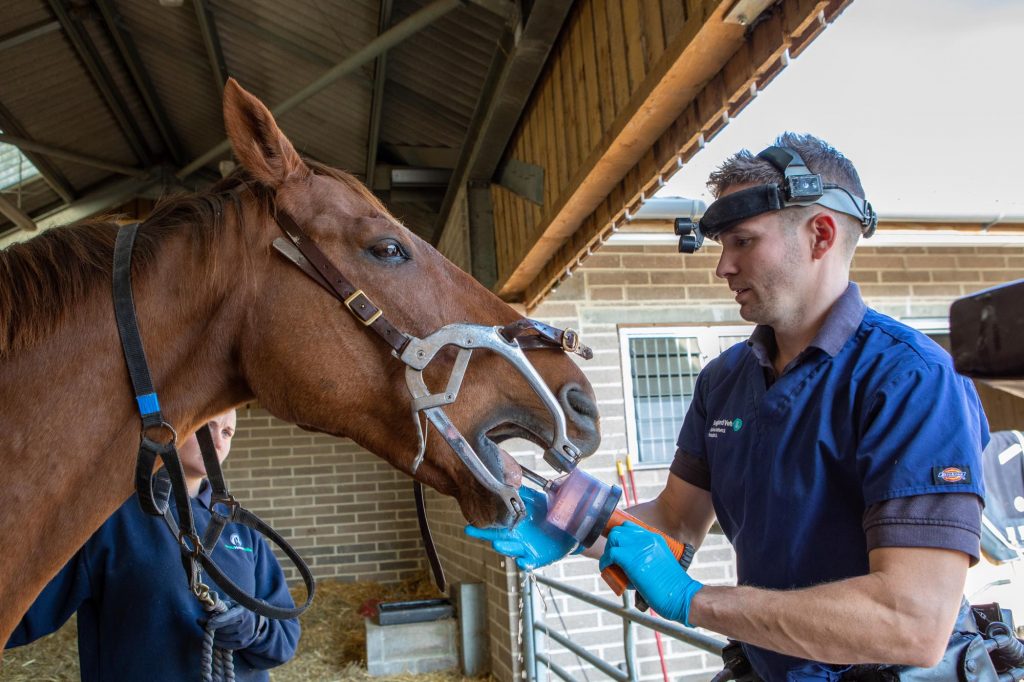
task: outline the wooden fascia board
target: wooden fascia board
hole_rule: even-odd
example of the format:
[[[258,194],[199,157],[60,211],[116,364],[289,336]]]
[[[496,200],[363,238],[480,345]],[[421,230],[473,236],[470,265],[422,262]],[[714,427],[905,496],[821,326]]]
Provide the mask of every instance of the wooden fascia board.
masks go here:
[[[732,4],[731,0],[705,0],[702,4],[705,22],[689,22],[690,28],[677,36],[631,98],[629,105],[604,135],[601,143],[581,167],[570,184],[571,189],[560,197],[542,221],[543,227],[528,252],[523,254],[518,267],[497,285],[497,293],[507,298],[523,291],[564,241],[597,206],[693,99],[704,83],[715,75],[744,41],[744,27],[725,23],[721,19]]]
[[[756,91],[765,87],[788,63],[788,54],[798,54],[853,0],[784,0],[768,20],[756,26],[691,99],[655,143],[638,150],[641,156],[656,149],[663,158],[645,159],[622,174],[605,196],[600,197],[596,209],[575,219],[578,227],[564,236],[551,235],[545,245],[552,249],[540,268],[532,262],[530,270],[536,273],[527,285],[509,286],[511,276],[498,291],[505,299],[523,302],[528,310],[534,308],[552,288],[605,242],[608,236],[628,220],[628,213],[635,212],[646,196],[652,196],[671,175],[688,160],[751,100]],[[533,258],[540,248],[534,247],[528,255]],[[654,171],[643,171],[653,166]]]

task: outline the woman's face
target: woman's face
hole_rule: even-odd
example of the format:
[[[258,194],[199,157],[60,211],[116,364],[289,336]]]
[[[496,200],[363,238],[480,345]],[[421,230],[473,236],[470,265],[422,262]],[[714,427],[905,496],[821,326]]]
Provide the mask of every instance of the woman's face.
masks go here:
[[[229,454],[231,440],[235,432],[237,418],[235,409],[233,409],[212,419],[208,423],[219,462],[223,462]],[[205,466],[196,436],[192,434],[179,446],[179,455],[186,478],[206,477]]]

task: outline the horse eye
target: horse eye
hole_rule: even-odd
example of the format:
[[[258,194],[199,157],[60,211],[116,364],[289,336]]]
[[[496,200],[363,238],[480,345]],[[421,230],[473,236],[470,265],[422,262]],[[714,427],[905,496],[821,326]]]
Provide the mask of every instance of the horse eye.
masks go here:
[[[380,260],[388,262],[401,262],[409,259],[400,243],[392,239],[384,239],[370,247],[370,251],[373,256]]]

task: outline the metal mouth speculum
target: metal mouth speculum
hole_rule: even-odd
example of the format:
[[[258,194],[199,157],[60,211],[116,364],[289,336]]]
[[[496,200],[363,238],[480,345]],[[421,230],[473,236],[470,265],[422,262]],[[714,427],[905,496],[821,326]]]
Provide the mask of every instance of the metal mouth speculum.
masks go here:
[[[516,339],[508,340],[501,333],[502,328],[462,323],[446,325],[423,339],[412,337],[399,358],[406,364],[406,382],[412,396],[412,415],[417,427],[418,451],[413,466],[414,474],[425,457],[427,423],[432,424],[480,484],[500,498],[516,524],[525,516],[525,507],[516,488],[497,478],[447,416],[442,407],[456,401],[473,350],[486,350],[499,354],[525,378],[552,415],[554,426],[552,441],[544,454],[545,461],[559,472],[568,473],[575,468],[581,457],[580,451],[567,437],[566,417],[557,400],[526,356]],[[424,381],[423,371],[435,358],[440,350],[447,346],[456,346],[459,350],[445,389],[439,393],[432,393]]]

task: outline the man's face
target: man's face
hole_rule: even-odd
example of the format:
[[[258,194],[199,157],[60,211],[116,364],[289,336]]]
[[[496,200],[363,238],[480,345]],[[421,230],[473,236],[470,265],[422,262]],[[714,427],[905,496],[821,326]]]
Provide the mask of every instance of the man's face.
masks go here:
[[[787,216],[777,211],[754,216],[721,234],[722,253],[716,272],[717,276],[726,279],[740,307],[740,315],[745,320],[778,328],[798,321],[803,309],[803,300],[807,292],[810,257],[802,247],[799,227],[787,225]],[[727,194],[744,187],[736,187],[722,194]]]
[[[233,409],[216,417],[208,422],[219,461],[223,462],[229,454],[231,440],[235,432],[236,424],[236,411]],[[179,448],[179,455],[186,477],[206,477],[206,471],[202,456],[196,436],[194,434],[189,436]]]

